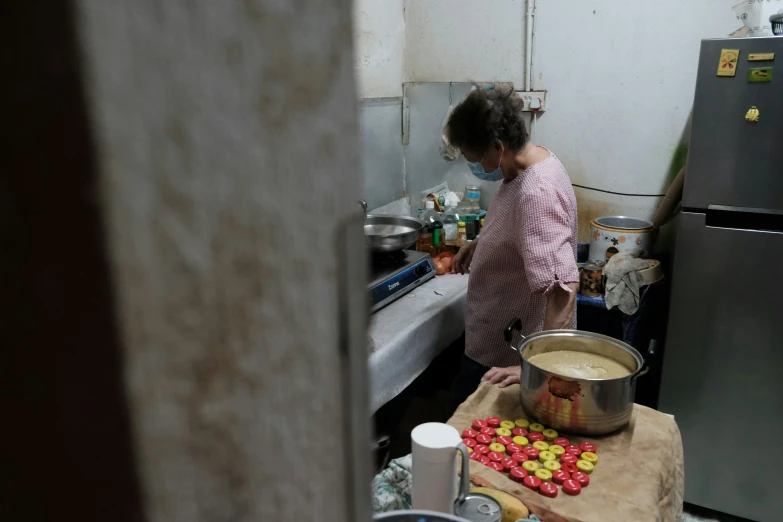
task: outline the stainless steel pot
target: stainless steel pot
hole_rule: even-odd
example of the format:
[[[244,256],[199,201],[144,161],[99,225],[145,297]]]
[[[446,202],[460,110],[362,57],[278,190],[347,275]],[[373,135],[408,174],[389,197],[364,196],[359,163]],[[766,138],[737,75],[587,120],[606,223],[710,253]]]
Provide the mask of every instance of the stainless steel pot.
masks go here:
[[[596,333],[574,330],[549,330],[535,333],[521,339],[518,346],[510,345],[519,353],[521,366],[520,387],[520,397],[522,406],[527,415],[552,428],[569,432],[588,435],[601,435],[616,431],[626,426],[631,419],[637,379],[649,371],[649,366],[638,351],[622,341]],[[628,376],[611,379],[577,379],[548,372],[527,361],[536,354],[562,350],[580,351],[607,356],[626,366],[632,372]],[[521,329],[521,321],[516,319],[504,330],[506,342],[512,343],[515,331]],[[648,362],[655,352],[655,341],[651,341],[647,356]]]
[[[364,231],[368,248],[375,252],[393,252],[408,248],[416,244],[424,224],[419,220],[411,217],[392,215],[367,215],[364,226]]]

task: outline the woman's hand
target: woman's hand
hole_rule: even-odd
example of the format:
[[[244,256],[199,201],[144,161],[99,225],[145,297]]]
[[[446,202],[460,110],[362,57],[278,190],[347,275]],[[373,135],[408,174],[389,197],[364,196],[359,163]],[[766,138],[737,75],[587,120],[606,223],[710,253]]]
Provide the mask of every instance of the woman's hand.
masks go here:
[[[510,385],[520,383],[520,378],[521,366],[511,366],[513,367],[500,368],[494,367],[484,374],[481,380],[493,384],[497,384],[499,388],[504,388]]]
[[[465,274],[469,269],[476,246],[479,240],[475,240],[470,243],[462,247],[454,257],[452,261],[452,271],[455,273]]]

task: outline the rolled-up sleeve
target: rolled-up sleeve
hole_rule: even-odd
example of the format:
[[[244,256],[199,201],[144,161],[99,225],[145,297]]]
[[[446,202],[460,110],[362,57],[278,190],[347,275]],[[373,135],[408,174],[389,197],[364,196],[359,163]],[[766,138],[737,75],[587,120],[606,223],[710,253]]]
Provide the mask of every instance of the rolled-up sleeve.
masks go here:
[[[531,290],[535,293],[549,294],[553,290],[558,287],[570,293],[567,283],[578,282],[579,278],[575,255],[575,216],[570,216],[565,203],[557,193],[554,186],[542,184],[520,199],[521,225],[518,247],[524,261],[525,273]]]

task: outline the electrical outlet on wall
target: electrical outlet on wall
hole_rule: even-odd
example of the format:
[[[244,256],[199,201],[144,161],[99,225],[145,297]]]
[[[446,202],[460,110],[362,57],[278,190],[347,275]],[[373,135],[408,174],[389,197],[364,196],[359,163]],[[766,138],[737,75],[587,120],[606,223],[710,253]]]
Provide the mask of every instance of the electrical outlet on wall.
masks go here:
[[[546,97],[547,91],[516,91],[518,96],[523,100],[524,104],[523,112],[544,112],[546,109]]]

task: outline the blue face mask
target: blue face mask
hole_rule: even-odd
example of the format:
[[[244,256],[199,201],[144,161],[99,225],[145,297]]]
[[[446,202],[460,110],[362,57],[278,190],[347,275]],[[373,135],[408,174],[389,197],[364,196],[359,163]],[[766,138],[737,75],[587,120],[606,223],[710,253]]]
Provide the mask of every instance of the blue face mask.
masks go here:
[[[472,162],[468,162],[469,167],[474,176],[482,180],[487,181],[498,181],[503,179],[503,174],[501,170],[500,165],[502,162],[502,157],[497,169],[489,173],[487,173],[481,163],[481,162],[474,163]]]

